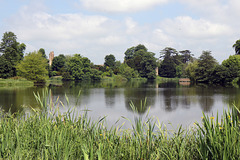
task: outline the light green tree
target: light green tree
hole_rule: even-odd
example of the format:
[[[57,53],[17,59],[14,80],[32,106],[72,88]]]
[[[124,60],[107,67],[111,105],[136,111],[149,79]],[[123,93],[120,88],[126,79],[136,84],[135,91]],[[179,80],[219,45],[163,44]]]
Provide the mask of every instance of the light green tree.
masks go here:
[[[198,66],[198,61],[196,60],[188,64],[185,70],[186,71],[186,75],[193,81],[196,81],[196,70]]]
[[[43,59],[42,53],[38,52],[32,52],[28,54],[27,54],[21,62],[16,66],[18,75],[34,82],[43,83],[41,82],[46,82],[48,72],[46,68],[47,68],[47,61],[44,57]]]

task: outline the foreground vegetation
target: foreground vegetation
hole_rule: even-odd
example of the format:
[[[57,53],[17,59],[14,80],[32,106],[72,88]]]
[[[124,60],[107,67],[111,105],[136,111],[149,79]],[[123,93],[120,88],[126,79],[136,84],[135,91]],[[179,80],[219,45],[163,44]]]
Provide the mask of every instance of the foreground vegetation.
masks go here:
[[[135,118],[135,123],[132,123],[132,129],[122,129],[122,125],[120,126],[107,127],[104,118],[94,121],[87,117],[87,113],[79,114],[75,114],[73,109],[63,114],[59,112],[58,107],[61,103],[60,101],[52,102],[47,92],[43,92],[43,96],[34,94],[42,109],[38,111],[33,109],[34,113],[29,115],[19,113],[15,114],[3,114],[0,123],[0,159],[95,159],[174,159],[238,159],[240,155],[240,145],[239,141],[240,137],[238,110],[233,107],[231,111],[225,111],[221,118],[215,117],[202,116],[202,124],[195,123],[195,127],[183,130],[181,126],[177,131],[169,131],[157,120],[150,118],[143,119],[139,118]],[[135,109],[134,105],[131,104],[132,108]]]

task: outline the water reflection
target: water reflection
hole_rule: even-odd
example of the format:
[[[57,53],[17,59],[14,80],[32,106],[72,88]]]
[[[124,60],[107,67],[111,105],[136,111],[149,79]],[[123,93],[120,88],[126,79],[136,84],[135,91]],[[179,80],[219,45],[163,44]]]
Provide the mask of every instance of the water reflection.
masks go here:
[[[133,114],[130,102],[132,102],[138,109],[140,116],[146,113],[149,107],[151,107],[150,111],[152,115],[168,119],[170,114],[178,121],[183,121],[187,112],[190,118],[201,117],[202,110],[210,114],[217,110],[222,111],[223,107],[227,107],[234,103],[238,106],[240,106],[240,90],[236,88],[213,87],[205,86],[186,85],[186,86],[171,82],[172,83],[164,83],[133,81],[120,83],[106,82],[94,83],[79,83],[73,82],[63,83],[63,85],[49,85],[48,89],[51,89],[53,102],[58,99],[62,101],[65,107],[74,106],[78,109],[88,108],[93,111],[91,114],[92,116],[107,115],[111,118],[119,117]],[[12,112],[23,111],[22,105],[34,107],[38,105],[35,100],[32,92],[42,92],[42,88],[36,87],[29,87],[27,88],[23,87],[21,88],[0,88],[0,107],[7,111],[11,108]],[[141,109],[141,106],[145,100],[146,98],[146,107]],[[68,106],[65,96],[67,96],[70,102]],[[81,92],[80,96],[78,96],[80,90]]]
[[[132,109],[130,105],[132,102],[137,109],[140,115],[146,112],[149,107],[155,107],[156,93],[154,89],[148,88],[126,88],[124,89],[125,103],[125,107],[130,111],[132,111]],[[144,105],[145,103],[146,100],[146,105]]]
[[[211,111],[214,104],[214,98],[213,100],[214,94],[214,90],[211,88],[197,88],[197,93],[195,94],[199,95],[200,99],[199,97],[199,103],[201,107],[204,112],[209,112]]]
[[[1,106],[2,110],[7,111],[11,110],[12,113],[20,111],[24,110],[23,109],[23,107],[35,107],[38,105],[34,97],[33,92],[37,92],[42,89],[41,88],[33,87],[18,87],[16,88],[12,87],[4,88],[6,87],[1,87],[0,90],[0,108]]]
[[[117,91],[113,89],[106,88],[104,91],[105,95],[105,102],[107,107],[112,107],[110,108],[114,107],[115,103],[116,99],[115,101],[116,95],[116,93]]]

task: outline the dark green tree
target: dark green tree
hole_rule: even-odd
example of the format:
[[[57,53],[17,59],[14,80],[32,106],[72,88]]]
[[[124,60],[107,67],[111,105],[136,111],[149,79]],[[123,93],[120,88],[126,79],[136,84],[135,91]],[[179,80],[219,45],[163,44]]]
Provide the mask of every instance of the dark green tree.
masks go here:
[[[127,61],[131,59],[133,59],[133,57],[135,50],[136,47],[130,47],[132,48],[128,48],[126,52],[124,53],[125,55],[124,60]]]
[[[190,50],[182,50],[184,51],[180,51],[178,52],[182,55],[180,55],[181,57],[181,61],[182,63],[186,63],[193,59],[193,53],[192,55]]]
[[[61,55],[54,57],[51,67],[52,71],[57,71],[62,73],[65,69],[65,66],[66,58],[63,54],[59,54]]]
[[[196,77],[196,81],[198,82],[209,83],[211,79],[212,72],[213,72],[215,68],[218,64],[215,58],[211,55],[211,51],[203,51],[201,55],[198,60],[198,67],[196,69],[195,73]]]
[[[105,58],[104,66],[106,66],[107,68],[107,66],[112,69],[114,69],[114,68],[116,64],[116,60],[114,55],[110,54],[111,55],[106,55]]]
[[[169,47],[167,47],[161,51],[160,54],[160,58],[163,59],[162,63],[160,64],[159,71],[159,75],[163,77],[165,77],[172,78],[176,76],[176,69],[177,65],[181,63],[180,58],[178,55],[178,51],[177,53],[176,49]]]
[[[240,39],[238,40],[237,40],[233,46],[233,47],[235,50],[236,55],[239,55],[240,53]]]
[[[43,48],[40,48],[38,52],[40,52],[44,58],[47,58],[45,51]]]
[[[1,63],[0,72],[0,78],[6,78],[16,76],[16,66],[23,58],[24,52],[26,48],[26,45],[23,43],[19,44],[21,43],[17,42],[17,38],[15,34],[12,32],[5,32],[3,36],[2,41],[0,45],[0,52],[1,54],[0,59]]]
[[[130,67],[137,71],[141,77],[147,78],[150,79],[155,79],[156,77],[156,70],[155,70],[157,66],[156,58],[155,57],[154,58],[155,54],[151,52],[148,52],[146,47],[143,45],[139,44],[138,46],[129,48],[125,53],[124,62]]]
[[[0,78],[4,78],[5,79],[9,77],[13,77],[11,76],[15,75],[15,68],[11,63],[11,62],[6,59],[2,54],[0,57]]]

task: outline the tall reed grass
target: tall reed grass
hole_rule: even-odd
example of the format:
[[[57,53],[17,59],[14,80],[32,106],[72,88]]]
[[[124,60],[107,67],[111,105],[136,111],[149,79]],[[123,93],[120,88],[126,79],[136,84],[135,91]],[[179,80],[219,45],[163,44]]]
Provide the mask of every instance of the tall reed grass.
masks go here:
[[[129,120],[132,125],[132,129],[122,129],[123,124],[119,126],[107,127],[104,116],[97,121],[91,120],[87,115],[87,110],[80,114],[75,113],[74,109],[70,109],[65,113],[60,113],[58,109],[60,105],[64,106],[60,100],[52,101],[50,91],[44,91],[42,95],[35,93],[35,96],[42,109],[36,110],[31,114],[18,113],[14,114],[6,114],[2,113],[0,121],[0,159],[82,159],[86,160],[119,159],[133,160],[138,159],[167,159],[171,160],[178,159],[238,159],[240,156],[240,146],[239,115],[239,111],[234,107],[229,111],[225,111],[221,117],[209,117],[203,114],[202,123],[200,124],[196,123],[195,127],[188,129],[184,129],[180,127],[175,131],[167,130],[165,126],[158,119],[136,117],[134,123]],[[132,102],[131,107],[137,112],[136,108]],[[145,100],[140,104],[145,107]]]

